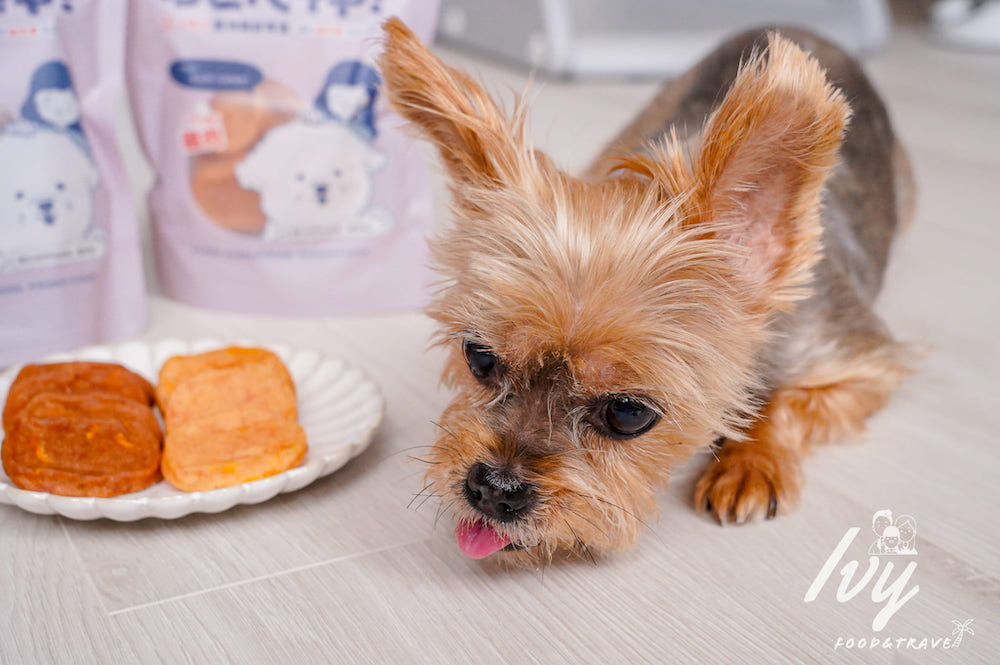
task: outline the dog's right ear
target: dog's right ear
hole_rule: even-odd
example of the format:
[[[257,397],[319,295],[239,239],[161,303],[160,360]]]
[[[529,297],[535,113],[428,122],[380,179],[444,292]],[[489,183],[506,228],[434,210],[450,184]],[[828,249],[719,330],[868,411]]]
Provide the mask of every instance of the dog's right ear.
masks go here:
[[[515,112],[515,121],[510,121],[484,89],[469,76],[446,65],[429,50],[399,18],[392,17],[383,24],[386,35],[385,50],[378,61],[389,100],[395,111],[418,127],[438,147],[444,164],[455,184],[495,188],[519,179],[525,157],[530,157],[531,151],[525,146],[523,114]]]

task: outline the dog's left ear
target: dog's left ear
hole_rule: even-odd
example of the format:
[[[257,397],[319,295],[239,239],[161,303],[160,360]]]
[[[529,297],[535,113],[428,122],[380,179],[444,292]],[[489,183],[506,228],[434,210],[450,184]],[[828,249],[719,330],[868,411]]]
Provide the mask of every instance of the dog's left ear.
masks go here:
[[[850,110],[841,92],[829,85],[819,63],[789,40],[771,32],[766,54],[754,56],[742,67],[726,97],[706,123],[701,147],[692,164],[696,185],[697,217],[717,227],[716,235],[740,247],[739,272],[767,309],[779,309],[808,292],[802,288],[811,278],[811,269],[819,258],[822,229],[818,220],[823,188],[836,162]]]
[[[676,138],[663,150],[624,158],[619,166],[646,177],[670,198],[683,197],[687,225],[703,227],[709,234],[728,243],[734,251],[735,274],[741,286],[764,312],[779,310],[807,295],[813,267],[820,257],[821,228],[818,217],[824,185],[836,162],[850,110],[841,92],[830,85],[818,62],[789,40],[771,32],[765,53],[755,53],[744,63],[722,102],[706,121],[700,145],[688,161]]]
[[[388,98],[394,110],[418,127],[427,138],[436,145],[457,192],[461,195],[463,185],[491,189],[518,180],[522,158],[531,153],[524,148],[523,123],[510,121],[484,89],[467,75],[446,65],[421,43],[402,21],[394,17],[384,22],[385,50],[378,61]]]

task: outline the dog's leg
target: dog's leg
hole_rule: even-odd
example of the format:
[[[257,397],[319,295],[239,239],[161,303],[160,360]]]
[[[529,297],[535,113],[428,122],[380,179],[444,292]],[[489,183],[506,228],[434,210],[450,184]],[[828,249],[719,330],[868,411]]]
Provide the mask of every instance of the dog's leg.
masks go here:
[[[863,432],[865,419],[886,404],[890,394],[910,371],[906,361],[907,351],[903,346],[887,341],[864,353],[819,364],[797,379],[795,384],[777,389],[743,441],[725,441],[697,484],[695,492],[695,507],[716,516],[721,523],[728,521],[740,523],[763,517],[771,518],[794,507],[800,495],[801,457],[815,444],[824,443]]]

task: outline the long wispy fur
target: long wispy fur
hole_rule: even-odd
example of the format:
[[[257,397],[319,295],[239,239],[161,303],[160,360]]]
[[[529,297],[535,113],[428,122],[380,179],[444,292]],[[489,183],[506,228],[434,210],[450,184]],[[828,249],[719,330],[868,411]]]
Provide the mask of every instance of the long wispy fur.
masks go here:
[[[389,19],[380,65],[392,106],[438,148],[451,187],[453,223],[432,242],[432,261],[441,279],[427,312],[440,324],[437,341],[452,351],[444,377],[459,393],[442,418],[442,434],[430,453],[429,483],[459,518],[482,519],[462,497],[467,470],[478,462],[509,469],[538,490],[537,506],[527,518],[494,526],[520,546],[519,556],[542,562],[562,548],[602,551],[631,545],[655,509],[654,490],[668,479],[670,469],[721,437],[735,442],[751,436],[772,386],[761,365],[762,350],[775,340],[773,321],[812,293],[813,270],[821,256],[820,196],[834,166],[850,112],[843,95],[828,83],[818,62],[776,33],[744,62],[727,93],[693,142],[668,132],[603,160],[600,177],[574,178],[529,144],[523,100],[509,116],[469,75],[443,64],[397,19]],[[636,395],[658,412],[661,422],[646,434],[625,442],[604,438],[586,423],[589,405],[608,394]],[[487,385],[471,376],[460,348],[467,339],[493,351],[505,367],[498,383]]]

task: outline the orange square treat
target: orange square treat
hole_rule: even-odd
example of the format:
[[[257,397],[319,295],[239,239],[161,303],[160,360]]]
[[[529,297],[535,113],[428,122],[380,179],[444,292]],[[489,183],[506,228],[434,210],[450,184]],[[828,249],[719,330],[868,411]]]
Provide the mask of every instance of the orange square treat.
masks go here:
[[[3,430],[9,430],[17,413],[38,393],[77,394],[92,392],[110,393],[146,405],[152,405],[154,393],[152,385],[141,376],[119,365],[110,363],[76,361],[59,363],[28,365],[21,370],[10,387],[2,418]]]
[[[108,497],[142,490],[160,479],[161,432],[151,408],[135,401],[108,393],[74,394],[41,393],[33,397],[13,418],[2,445],[2,466],[14,484],[23,489],[67,496]]]
[[[163,476],[177,488],[186,491],[210,490],[235,485],[279,473],[299,464],[307,449],[306,435],[297,422],[296,391],[290,373],[275,353],[257,348],[230,347],[196,355],[171,358],[161,368],[157,396],[167,428],[162,465]]]
[[[161,368],[156,389],[156,400],[165,417],[170,396],[180,383],[208,370],[222,369],[254,363],[260,363],[270,368],[273,374],[283,377],[294,393],[294,384],[287,369],[277,355],[265,349],[230,346],[230,347],[193,355],[177,356],[168,359]]]
[[[303,458],[307,449],[306,436],[299,424],[291,419],[248,420],[242,412],[230,412],[184,423],[171,430],[166,439],[162,461],[162,474],[173,486],[185,491],[195,491],[217,489],[255,480],[276,474],[296,466]]]
[[[164,412],[164,418],[168,431],[184,423],[226,412],[237,411],[256,419],[269,415],[274,418],[296,420],[297,414],[294,385],[283,366],[279,373],[268,363],[250,362],[228,368],[206,370],[180,383],[171,393]]]

